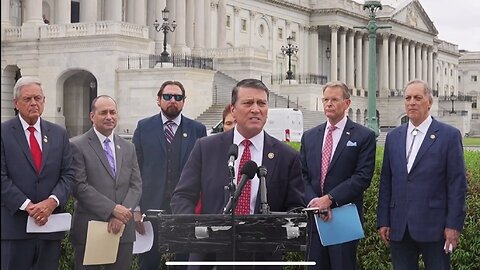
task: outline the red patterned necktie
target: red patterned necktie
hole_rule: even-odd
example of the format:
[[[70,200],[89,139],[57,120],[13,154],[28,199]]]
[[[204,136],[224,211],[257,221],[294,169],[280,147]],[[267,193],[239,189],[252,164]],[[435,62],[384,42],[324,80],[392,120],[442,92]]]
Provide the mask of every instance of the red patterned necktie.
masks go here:
[[[242,192],[240,196],[236,207],[235,214],[240,215],[246,215],[250,214],[250,201],[251,185],[251,181],[247,181]],[[238,170],[237,179],[237,185],[240,181],[241,177],[241,172],[243,167],[251,158],[250,145],[252,144],[251,141],[245,139],[241,142],[244,146],[244,150],[240,162]]]
[[[42,152],[38,143],[38,142],[35,137],[34,133],[36,129],[32,126],[28,127],[28,129],[30,133],[29,140],[30,144],[30,148],[31,152],[35,165],[38,174],[40,171],[42,160]]]
[[[333,137],[332,135],[333,131],[337,128],[334,126],[330,126],[327,133],[323,150],[321,165],[321,179],[320,177],[321,187],[322,193],[323,193],[326,174],[330,163],[332,153],[333,143]]]

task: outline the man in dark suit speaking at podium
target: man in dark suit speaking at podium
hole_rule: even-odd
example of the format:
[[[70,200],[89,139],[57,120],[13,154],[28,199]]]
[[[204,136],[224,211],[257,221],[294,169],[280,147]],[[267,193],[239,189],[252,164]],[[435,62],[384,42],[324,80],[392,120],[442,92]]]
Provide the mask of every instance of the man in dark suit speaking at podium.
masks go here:
[[[303,195],[304,191],[299,153],[294,150],[284,143],[267,134],[263,129],[267,119],[269,89],[258,79],[246,79],[239,82],[232,90],[232,113],[237,122],[235,128],[227,132],[202,138],[197,141],[183,170],[178,184],[172,196],[171,205],[174,214],[193,214],[197,202],[201,193],[202,207],[202,214],[219,214],[223,213],[228,200],[224,186],[228,186],[230,181],[228,164],[230,148],[232,144],[238,145],[238,157],[234,165],[237,181],[241,179],[240,173],[244,164],[251,160],[257,164],[265,166],[268,172],[266,179],[268,194],[267,200],[271,211],[285,212],[300,207],[304,207]],[[256,175],[246,184],[234,210],[236,215],[260,214],[260,189],[259,180]],[[235,260],[253,260],[246,254],[237,254]],[[255,260],[272,260],[272,257],[255,254]],[[277,256],[276,260],[281,260],[281,256]],[[224,260],[224,258],[217,258],[217,260]],[[261,269],[268,269],[263,265]]]

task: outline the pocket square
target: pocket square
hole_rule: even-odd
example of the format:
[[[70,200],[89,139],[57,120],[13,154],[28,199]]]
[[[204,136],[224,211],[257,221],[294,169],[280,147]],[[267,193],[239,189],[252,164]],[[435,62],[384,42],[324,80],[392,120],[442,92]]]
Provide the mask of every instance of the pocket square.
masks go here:
[[[347,147],[350,146],[356,147],[357,146],[357,142],[348,141],[346,145]]]

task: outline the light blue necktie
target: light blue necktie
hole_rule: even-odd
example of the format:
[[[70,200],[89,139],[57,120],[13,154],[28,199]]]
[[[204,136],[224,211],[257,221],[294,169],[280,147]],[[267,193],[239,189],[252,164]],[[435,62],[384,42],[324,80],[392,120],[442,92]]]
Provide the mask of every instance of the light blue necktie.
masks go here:
[[[114,158],[113,153],[109,145],[110,141],[109,138],[106,138],[104,141],[104,151],[113,173],[113,176],[115,176],[115,162]]]

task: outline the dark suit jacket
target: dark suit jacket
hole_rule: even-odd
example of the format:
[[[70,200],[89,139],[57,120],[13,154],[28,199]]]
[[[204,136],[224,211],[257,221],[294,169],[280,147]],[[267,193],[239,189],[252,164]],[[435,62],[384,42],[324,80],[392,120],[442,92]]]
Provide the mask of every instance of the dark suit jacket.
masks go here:
[[[142,212],[146,212],[149,209],[160,209],[163,199],[163,192],[166,182],[166,142],[161,114],[158,114],[139,121],[133,137],[133,142],[135,145],[139,165],[143,182],[143,192],[140,204]],[[182,115],[181,125],[183,130],[181,148],[181,168],[183,168],[197,139],[206,136],[206,127],[202,124],[186,117]]]
[[[193,214],[200,192],[202,193],[202,213],[213,214],[221,214],[229,197],[224,188],[230,181],[227,163],[228,159],[228,150],[233,141],[233,129],[230,131],[199,139],[195,145],[190,157],[185,166],[171,201],[172,212],[176,214]],[[271,211],[285,211],[304,206],[303,198],[304,188],[301,177],[301,166],[298,152],[285,144],[265,133],[262,165],[266,167],[268,172],[266,180],[267,186],[267,198]],[[255,213],[259,213],[260,205],[260,194],[258,194]]]
[[[72,156],[67,134],[65,129],[55,124],[41,119],[42,145],[42,161],[40,173],[37,174],[28,143],[20,119],[17,117],[1,123],[1,236],[2,240],[23,239],[37,237],[43,239],[63,239],[64,232],[54,233],[26,234],[26,225],[28,213],[18,209],[28,197],[34,203],[38,203],[53,194],[58,198],[60,204],[53,213],[63,212],[63,207],[66,203],[70,195],[74,179],[73,169],[71,168]]]
[[[323,140],[326,126],[326,122],[305,132],[301,140],[301,158],[303,169],[303,176],[306,187],[306,192],[305,199],[308,204],[314,197],[320,197],[328,193],[332,195],[336,203],[340,206],[348,203],[352,203],[356,204],[361,218],[363,217],[363,192],[369,187],[375,168],[375,158],[376,144],[375,135],[373,131],[348,119],[347,120],[345,127],[334,153],[327,172],[324,184],[324,193],[321,192],[320,181]]]
[[[116,173],[114,177],[100,141],[93,128],[83,134],[71,139],[73,154],[73,167],[75,171],[75,177],[76,183],[73,194],[76,200],[71,237],[73,244],[85,244],[87,235],[88,221],[93,220],[104,221],[108,221],[116,204],[120,204],[128,208],[134,209],[138,205],[142,191],[140,173],[135,152],[134,145],[115,134],[114,136],[116,163]],[[131,242],[135,241],[135,227],[133,218],[127,223],[120,242]]]
[[[445,227],[461,231],[465,219],[466,175],[461,134],[457,129],[433,119],[409,173],[407,172],[406,149],[406,143],[407,124],[398,127],[390,132],[387,136],[385,146],[378,201],[377,216],[377,227],[390,227],[390,239],[396,241],[402,240],[407,224],[410,235],[413,239],[419,241],[439,241],[444,239],[444,231]]]

